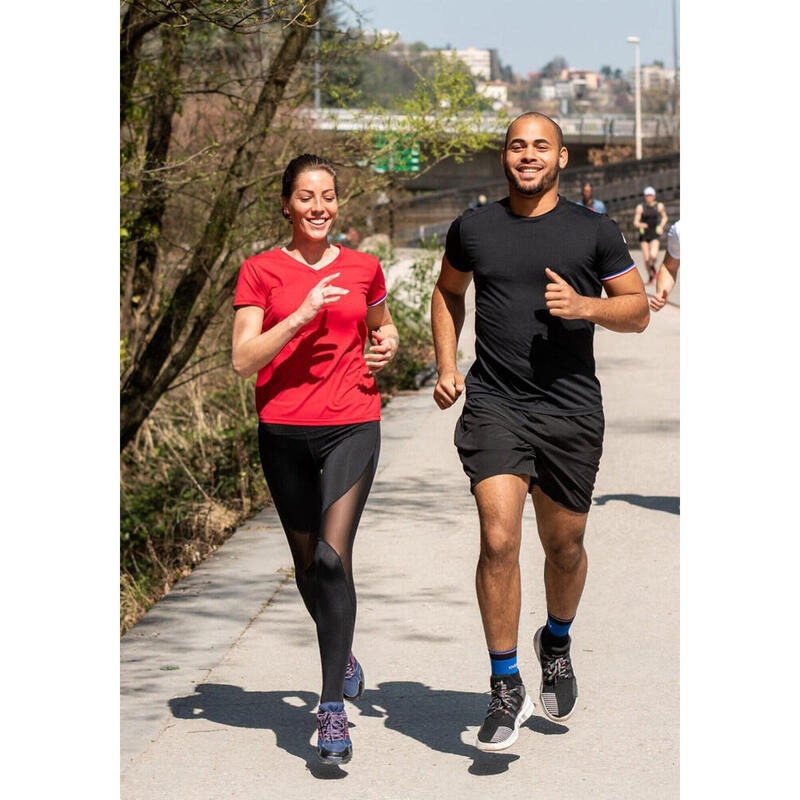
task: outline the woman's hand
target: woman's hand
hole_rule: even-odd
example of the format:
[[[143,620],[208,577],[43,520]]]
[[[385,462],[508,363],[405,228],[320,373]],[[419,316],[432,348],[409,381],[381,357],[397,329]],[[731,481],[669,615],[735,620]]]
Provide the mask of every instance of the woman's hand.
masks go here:
[[[310,291],[302,303],[294,313],[293,316],[298,325],[302,326],[312,321],[324,306],[337,302],[341,297],[350,291],[346,289],[329,285],[331,281],[341,274],[337,272],[325,277],[316,285]]]
[[[388,365],[395,356],[399,345],[399,341],[395,336],[382,333],[380,328],[371,332],[370,336],[372,343],[365,355],[367,366],[371,373],[376,373]]]

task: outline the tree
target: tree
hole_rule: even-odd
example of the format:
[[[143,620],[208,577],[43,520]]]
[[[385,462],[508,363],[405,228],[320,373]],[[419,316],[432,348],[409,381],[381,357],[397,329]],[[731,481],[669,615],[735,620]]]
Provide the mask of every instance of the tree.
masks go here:
[[[542,77],[553,78],[559,77],[564,70],[568,69],[568,63],[563,56],[556,56],[541,69]]]
[[[314,87],[313,70],[295,70],[309,51],[320,65],[320,82],[330,86],[334,69],[369,48],[380,49],[386,42],[365,39],[360,31],[339,31],[334,19],[316,47],[311,34],[326,21],[328,0],[127,0],[122,7],[120,50],[121,190],[121,448],[130,442],[163,394],[188,379],[202,364],[192,360],[204,336],[225,304],[230,303],[241,259],[280,240],[286,229],[277,200],[280,173],[287,160],[303,148],[336,150],[337,164],[364,179],[347,181],[343,201],[369,190],[373,178],[360,165],[375,157],[374,135],[366,128],[335,140],[320,133],[310,134],[302,113]],[[422,143],[433,160],[477,149],[488,141],[479,124],[479,105],[469,86],[442,62],[427,76],[419,74],[409,97],[405,134]],[[444,94],[456,103],[441,105]]]

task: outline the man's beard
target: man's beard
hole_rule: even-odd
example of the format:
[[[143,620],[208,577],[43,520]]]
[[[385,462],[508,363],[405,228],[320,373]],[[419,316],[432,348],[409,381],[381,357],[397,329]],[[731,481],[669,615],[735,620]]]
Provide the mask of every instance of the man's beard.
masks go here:
[[[536,184],[523,185],[518,182],[517,174],[506,165],[504,165],[504,171],[508,181],[512,184],[516,191],[525,196],[535,196],[548,190],[555,184],[561,169],[557,162],[549,171],[539,173],[540,181]]]

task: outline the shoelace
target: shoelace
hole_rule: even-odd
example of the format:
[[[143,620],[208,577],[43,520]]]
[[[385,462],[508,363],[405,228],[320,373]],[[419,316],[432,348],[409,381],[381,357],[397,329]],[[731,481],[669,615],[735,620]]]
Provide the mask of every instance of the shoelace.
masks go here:
[[[356,663],[353,657],[351,656],[346,666],[345,679],[349,679],[355,677],[356,673]]]
[[[515,705],[518,698],[516,689],[510,689],[502,682],[493,687],[487,713],[488,716],[498,711],[502,711],[506,710],[512,713],[515,713]]]
[[[546,660],[544,671],[544,676],[546,681],[551,682],[557,677],[562,678],[569,678],[572,676],[571,669],[571,663],[569,657],[561,656]]]
[[[349,735],[348,723],[347,719],[346,712],[334,712],[321,712],[317,714],[317,723],[319,738],[323,741],[343,741],[347,739]]]

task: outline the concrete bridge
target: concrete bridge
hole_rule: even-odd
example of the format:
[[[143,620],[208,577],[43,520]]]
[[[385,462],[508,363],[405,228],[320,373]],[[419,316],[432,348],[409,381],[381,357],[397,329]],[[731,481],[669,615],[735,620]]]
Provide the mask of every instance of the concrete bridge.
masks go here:
[[[584,144],[603,145],[610,143],[619,144],[633,144],[635,140],[635,121],[631,115],[608,114],[604,115],[553,116],[562,129],[566,145]],[[322,109],[303,109],[297,113],[307,120],[308,125],[319,130],[347,132],[357,130],[373,130],[377,132],[403,132],[409,128],[407,117],[400,114],[375,113],[360,109],[320,108]],[[671,141],[679,134],[679,121],[668,115],[647,115],[642,118],[642,141],[650,140]],[[482,132],[495,134],[500,140],[505,134],[507,121],[499,120],[496,114],[486,113],[482,118],[478,128]]]

